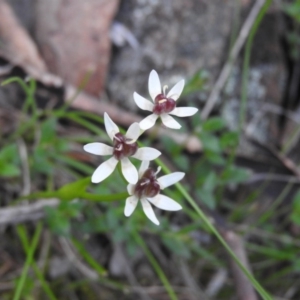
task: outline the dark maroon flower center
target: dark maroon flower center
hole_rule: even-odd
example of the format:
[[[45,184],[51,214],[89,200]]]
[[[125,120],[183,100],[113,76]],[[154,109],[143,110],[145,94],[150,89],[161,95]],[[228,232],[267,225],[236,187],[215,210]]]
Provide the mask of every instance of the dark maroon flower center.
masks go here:
[[[126,138],[123,134],[119,133],[116,133],[113,140],[113,153],[114,157],[118,160],[121,160],[122,158],[131,156],[135,154],[138,148],[138,146],[136,142],[132,142],[132,140]]]
[[[147,197],[151,198],[156,196],[160,191],[160,186],[156,178],[156,173],[150,168],[148,168],[144,173],[140,180],[139,180],[135,186],[134,194],[140,199],[140,198]]]
[[[160,95],[157,95],[154,102],[155,102],[153,110],[153,113],[160,115],[162,114],[171,112],[176,106],[176,101],[171,98],[167,98],[166,95],[162,94],[158,94]]]

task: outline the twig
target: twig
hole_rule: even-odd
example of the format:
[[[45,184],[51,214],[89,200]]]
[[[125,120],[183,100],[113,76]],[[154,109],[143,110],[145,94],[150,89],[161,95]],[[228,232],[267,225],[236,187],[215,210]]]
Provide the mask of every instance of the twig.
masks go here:
[[[224,285],[228,275],[226,269],[220,268],[212,277],[212,278],[208,284],[207,288],[206,288],[205,292],[208,296],[212,297],[216,296],[219,291]]]
[[[28,161],[28,157],[26,145],[23,140],[23,139],[20,138],[17,143],[18,144],[18,148],[21,161],[22,169],[23,185],[23,189],[21,193],[22,196],[28,195],[30,192],[31,188],[30,173],[30,169]]]
[[[5,251],[1,251],[1,261],[0,274],[0,278],[1,278],[10,270],[11,270],[14,264],[12,259],[10,255],[6,252]]]
[[[265,149],[269,152],[276,158],[291,172],[296,176],[299,181],[300,179],[300,171],[296,164],[290,159],[279,152],[275,149],[268,145],[262,143],[249,135],[246,134],[246,137],[251,141],[261,147]]]
[[[297,124],[299,124],[300,122],[299,117],[299,113],[294,113],[293,111],[284,109],[280,106],[273,103],[266,103],[262,106],[262,110],[268,113],[272,113],[280,115],[284,115],[287,119],[288,118]]]
[[[258,300],[257,296],[253,287],[245,275],[239,267],[230,256],[230,264],[233,275],[236,288],[238,297],[238,299],[243,300]],[[245,267],[250,271],[250,268],[247,257],[243,241],[237,234],[230,230],[220,230],[223,237],[234,252]]]
[[[300,181],[298,177],[281,174],[262,173],[257,173],[259,174],[255,174],[246,182],[249,184],[259,181],[269,181],[286,182],[296,184],[300,184]]]
[[[118,256],[119,256],[121,267],[124,268],[124,271],[129,282],[132,287],[134,287],[133,286],[137,288],[136,291],[139,295],[139,299],[144,300],[152,300],[152,298],[147,294],[143,288],[139,283],[135,275],[130,266],[128,259],[123,251],[122,247],[120,243],[114,243],[114,251],[116,251]]]
[[[242,27],[238,37],[232,49],[229,57],[227,61],[222,69],[220,74],[210,94],[205,106],[201,112],[201,116],[202,120],[207,119],[213,108],[230,74],[232,66],[233,65],[247,38],[255,20],[266,0],[257,0],[249,14],[247,18]]]
[[[10,73],[14,66],[10,64],[8,64],[4,66],[0,66],[0,76],[2,76],[6,75]]]
[[[186,263],[183,259],[181,259],[178,261],[179,267],[179,271],[181,272],[182,278],[186,284],[191,290],[190,297],[189,299],[193,299],[195,300],[199,299],[204,300],[209,300],[209,298],[206,294],[200,287],[195,280],[188,267]]]
[[[101,101],[97,98],[83,91],[81,91],[76,97],[72,103],[71,106],[74,108],[86,111],[95,113],[101,115],[105,112],[109,114],[111,118],[117,120],[122,125],[126,125],[126,126],[135,122],[140,122],[141,118],[135,114],[124,110],[119,108],[112,104]],[[69,99],[72,99],[77,92],[77,88],[70,85],[65,85],[65,99],[66,103]]]
[[[42,239],[42,244],[39,256],[38,263],[39,268],[42,273],[44,273],[46,268],[47,262],[49,255],[49,250],[51,246],[51,235],[49,230],[44,230],[43,236]]]
[[[82,274],[87,278],[93,280],[97,280],[99,277],[97,273],[92,269],[87,266],[83,263],[80,260],[76,251],[73,247],[71,243],[67,238],[61,237],[60,236],[59,240],[62,247],[68,259],[76,268]]]
[[[147,287],[148,286],[143,286],[143,289],[149,294],[157,294],[161,293],[164,294],[165,292],[165,288],[162,286],[153,286],[154,285]],[[178,286],[172,285],[173,290],[178,294],[188,294],[188,296],[191,292],[190,288],[188,287]],[[140,289],[140,287],[136,287],[132,286],[134,287],[126,287],[126,289],[136,291],[134,290]],[[188,299],[187,296],[183,299]]]
[[[300,241],[296,238],[292,238],[291,236],[285,235],[284,234],[280,235],[277,233],[273,233],[266,231],[262,229],[256,228],[251,225],[242,224],[235,227],[236,230],[241,232],[249,237],[257,237],[261,238],[262,241],[266,240],[266,239],[275,241],[283,244],[292,245],[296,247],[300,248]]]
[[[44,207],[55,207],[59,205],[60,200],[52,198],[54,199],[43,199],[31,204],[22,205],[18,206],[4,208],[0,209],[0,225],[11,225],[29,221],[35,221],[40,219],[45,216]]]

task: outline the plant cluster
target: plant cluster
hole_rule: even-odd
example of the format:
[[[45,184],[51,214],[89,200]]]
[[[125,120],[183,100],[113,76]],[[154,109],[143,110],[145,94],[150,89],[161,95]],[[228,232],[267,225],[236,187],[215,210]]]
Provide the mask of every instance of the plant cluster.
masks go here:
[[[154,224],[159,225],[159,222],[156,217],[152,208],[151,204],[163,210],[174,211],[180,210],[181,206],[168,196],[160,194],[160,191],[181,180],[185,174],[181,172],[176,172],[157,178],[160,168],[156,171],[149,167],[149,162],[159,157],[162,152],[150,147],[138,147],[137,140],[144,131],[149,129],[155,124],[156,120],[160,117],[164,125],[170,128],[178,129],[182,126],[170,115],[181,117],[193,116],[198,110],[197,108],[187,107],[177,107],[176,102],[182,93],[184,86],[184,80],[179,81],[167,94],[167,85],[162,88],[159,77],[156,71],[152,70],[149,77],[148,85],[149,93],[153,101],[152,103],[134,91],[134,98],[135,102],[141,109],[153,112],[139,123],[133,123],[128,129],[125,135],[121,134],[118,127],[111,119],[107,113],[104,114],[104,121],[106,132],[112,142],[112,147],[102,143],[90,143],[84,146],[84,150],[95,155],[112,155],[112,157],[100,165],[95,171],[92,176],[92,183],[98,183],[110,176],[120,161],[122,173],[128,184],[127,189],[130,196],[126,200],[124,214],[129,217],[132,214],[140,200],[145,214]],[[130,161],[129,157],[135,158],[142,161],[139,172]]]

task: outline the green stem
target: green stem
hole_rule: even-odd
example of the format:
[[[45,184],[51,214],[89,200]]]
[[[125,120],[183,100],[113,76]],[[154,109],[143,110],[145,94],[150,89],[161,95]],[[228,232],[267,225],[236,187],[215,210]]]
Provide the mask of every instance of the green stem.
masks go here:
[[[22,273],[17,285],[13,299],[14,300],[19,300],[21,296],[23,288],[24,287],[28,271],[30,266],[33,262],[33,258],[35,250],[36,250],[41,233],[43,228],[42,223],[38,223],[37,227],[35,231],[33,239],[28,251],[24,267],[23,268]]]
[[[167,278],[159,264],[154,257],[147,247],[145,243],[141,237],[136,231],[132,231],[132,234],[136,242],[140,245],[147,257],[152,266],[159,277],[169,295],[169,296],[172,300],[176,300],[178,299]]]
[[[262,214],[255,223],[256,223],[255,225],[259,227],[259,226],[268,221],[268,219],[275,215],[274,212],[275,210],[278,206],[286,197],[291,190],[293,186],[294,185],[290,182],[289,182],[278,196],[272,203],[273,204],[269,205],[265,213]]]
[[[88,70],[85,75],[83,79],[80,83],[79,86],[72,97],[66,101],[64,105],[57,111],[62,114],[66,112],[67,110],[72,104],[76,99],[79,94],[81,93],[88,83],[93,73],[93,71],[92,70]]]
[[[214,226],[209,219],[200,208],[192,198],[181,184],[176,184],[176,186],[185,199],[187,200],[197,213],[201,219],[211,232],[213,233],[228,252],[240,268],[264,300],[272,300],[272,298],[264,289],[254,277],[242,263],[223,238]],[[157,159],[158,164],[161,166],[165,173],[170,173],[170,171],[166,165],[161,161]]]
[[[119,162],[117,166],[117,170],[118,170],[120,176],[125,184],[127,185],[128,183],[123,174],[122,171],[121,163]]]
[[[19,83],[19,84],[23,89],[26,94],[29,94],[30,92],[29,88],[28,87],[24,81],[19,77],[11,77],[1,82],[1,86],[4,86],[8,84],[16,82]]]
[[[80,198],[96,202],[107,202],[112,201],[123,200],[127,198],[128,197],[128,193],[126,192],[114,194],[102,195],[93,194],[85,192],[77,193],[77,197]],[[23,196],[16,200],[17,202],[23,200],[34,200],[43,198],[44,199],[54,198],[58,198],[60,199],[60,195],[59,190],[57,191],[53,191],[34,193],[25,196]],[[64,201],[62,198],[61,200]]]
[[[40,282],[45,292],[50,300],[58,300],[52,291],[50,287],[46,281],[42,272],[37,265],[35,261],[33,261],[32,266],[36,275]],[[18,234],[21,240],[24,251],[25,249],[26,255],[29,255],[30,246],[27,234],[25,229],[24,226],[20,226],[16,229],[18,230]]]
[[[127,192],[122,192],[124,193],[120,193],[108,195],[98,195],[87,193],[81,193],[79,197],[88,200],[98,202],[106,202],[113,201],[124,200],[129,196]]]
[[[107,270],[96,261],[89,253],[85,248],[84,245],[77,240],[73,238],[72,237],[72,242],[73,244],[76,248],[79,253],[92,268],[98,273],[100,277],[108,275],[107,274]]]
[[[239,130],[239,134],[241,133],[243,125],[245,121],[246,113],[247,99],[248,83],[249,71],[249,67],[251,55],[251,51],[254,38],[264,16],[272,2],[272,0],[266,0],[266,1],[258,15],[250,31],[245,47],[245,52],[243,64],[242,85],[241,106],[240,111]]]

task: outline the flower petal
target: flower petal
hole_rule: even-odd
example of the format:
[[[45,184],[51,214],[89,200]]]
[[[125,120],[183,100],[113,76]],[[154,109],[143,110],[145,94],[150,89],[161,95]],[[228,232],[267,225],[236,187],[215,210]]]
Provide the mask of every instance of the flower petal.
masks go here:
[[[167,97],[167,98],[171,98],[176,101],[180,96],[183,90],[185,82],[184,80],[181,80],[168,92]]]
[[[142,120],[139,124],[139,125],[142,130],[146,130],[154,126],[155,123],[158,117],[158,115],[154,114],[152,114],[148,116]]]
[[[152,198],[147,198],[147,200],[157,207],[163,210],[172,211],[176,211],[182,209],[181,205],[172,199],[164,195],[160,194],[158,194],[158,195]]]
[[[139,174],[139,178],[141,178],[144,173],[149,167],[150,162],[146,160],[142,161],[142,162],[138,172]]]
[[[113,153],[113,148],[107,145],[102,143],[97,143],[97,142],[95,143],[91,143],[84,145],[83,149],[87,152],[92,154],[99,155],[112,155]]]
[[[94,183],[98,183],[102,181],[108,177],[114,170],[118,162],[114,157],[111,157],[111,158],[101,164],[93,173],[91,181]]]
[[[136,184],[138,180],[138,173],[135,167],[130,161],[127,157],[123,158],[122,157],[121,162],[122,172],[125,178],[128,182],[132,184]]]
[[[134,100],[137,106],[143,110],[147,110],[152,112],[154,105],[154,104],[145,98],[139,95],[138,93],[134,92],[133,96],[134,98]]]
[[[139,148],[135,154],[130,157],[132,157],[137,159],[142,160],[150,161],[155,159],[161,155],[161,152],[154,148],[148,147],[141,147],[143,148]]]
[[[157,95],[162,93],[161,85],[158,74],[157,73],[155,70],[152,70],[150,73],[149,77],[148,84],[149,93],[151,97],[153,100],[154,101]]]
[[[159,225],[159,222],[156,217],[154,213],[153,209],[151,205],[147,200],[143,198],[142,200],[141,198],[141,205],[142,203],[143,210],[146,215],[154,224]]]
[[[134,184],[128,184],[127,186],[127,190],[129,195],[133,195],[134,194],[134,190],[135,186]]]
[[[132,140],[135,141],[137,140],[141,133],[141,129],[140,128],[139,123],[135,122],[136,123],[131,124],[127,131],[125,135],[126,137],[127,138]]]
[[[162,114],[161,117],[161,119],[164,125],[167,127],[174,129],[180,129],[181,127],[181,126],[174,118],[167,114]]]
[[[170,186],[176,183],[182,179],[185,175],[185,173],[181,172],[176,172],[166,175],[163,176],[157,179],[157,180],[159,184],[161,189],[165,189],[165,188]]]
[[[114,123],[106,112],[104,114],[104,122],[106,130],[107,133],[112,141],[115,135],[115,134],[119,132],[119,130],[118,126]]]
[[[193,107],[177,107],[172,111],[171,110],[170,114],[180,117],[188,117],[193,115],[197,113],[198,109]]]
[[[124,211],[125,216],[129,217],[132,214],[136,207],[138,202],[138,198],[135,196],[131,196],[126,199],[126,201]]]

